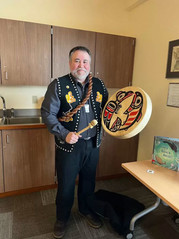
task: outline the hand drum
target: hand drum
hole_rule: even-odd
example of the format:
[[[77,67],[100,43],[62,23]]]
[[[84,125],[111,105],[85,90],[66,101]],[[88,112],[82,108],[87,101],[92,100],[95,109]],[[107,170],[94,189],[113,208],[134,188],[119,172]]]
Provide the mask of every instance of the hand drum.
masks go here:
[[[102,117],[102,124],[105,131],[109,134],[120,139],[124,139],[133,137],[141,131],[147,124],[150,118],[152,111],[152,103],[150,98],[141,88],[130,86],[131,87],[126,87],[119,90],[114,94],[110,97],[103,110]]]

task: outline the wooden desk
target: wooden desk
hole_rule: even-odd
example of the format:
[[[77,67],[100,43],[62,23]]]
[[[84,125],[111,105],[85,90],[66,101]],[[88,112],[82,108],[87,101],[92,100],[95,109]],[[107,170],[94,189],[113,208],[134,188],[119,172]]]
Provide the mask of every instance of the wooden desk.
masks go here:
[[[157,196],[157,199],[155,204],[136,215],[134,217],[131,221],[130,228],[131,231],[135,230],[134,229],[134,225],[136,220],[145,215],[156,208],[157,208],[160,203],[160,199],[161,199],[178,213],[179,213],[179,172],[173,171],[158,165],[152,164],[152,160],[145,160],[143,161],[131,162],[122,164],[122,167],[137,179],[143,184]],[[153,169],[154,173],[150,173],[146,171]]]

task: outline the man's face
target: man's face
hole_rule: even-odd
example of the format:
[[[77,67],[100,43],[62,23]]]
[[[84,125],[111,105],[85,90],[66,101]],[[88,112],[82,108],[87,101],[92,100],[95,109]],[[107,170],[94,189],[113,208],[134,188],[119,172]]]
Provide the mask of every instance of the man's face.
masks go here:
[[[69,65],[71,73],[79,82],[83,83],[88,75],[90,71],[90,67],[91,59],[88,53],[84,51],[78,50],[73,53],[69,62]]]

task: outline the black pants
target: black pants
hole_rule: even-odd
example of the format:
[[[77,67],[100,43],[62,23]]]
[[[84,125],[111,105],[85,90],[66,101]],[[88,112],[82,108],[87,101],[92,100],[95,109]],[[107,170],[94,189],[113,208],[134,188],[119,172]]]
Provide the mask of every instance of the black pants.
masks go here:
[[[74,199],[75,181],[79,174],[78,193],[78,203],[79,211],[84,214],[88,214],[89,212],[86,201],[86,198],[94,192],[95,187],[96,169],[99,157],[99,148],[96,149],[94,139],[87,140],[79,139],[71,153],[68,153],[57,148],[56,151],[56,164],[58,183],[58,187],[56,199],[56,210],[57,220],[64,221],[62,222],[67,222],[69,218]]]

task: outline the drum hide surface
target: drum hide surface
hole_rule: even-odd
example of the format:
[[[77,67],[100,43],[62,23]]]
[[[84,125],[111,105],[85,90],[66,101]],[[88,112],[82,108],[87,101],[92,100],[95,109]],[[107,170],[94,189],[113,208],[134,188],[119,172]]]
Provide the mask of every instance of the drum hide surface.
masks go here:
[[[138,87],[129,86],[131,87],[126,87],[119,90],[114,94],[110,97],[104,108],[102,115],[102,124],[105,131],[112,136],[122,139],[130,138],[134,136],[140,132],[147,124],[150,118],[152,111],[152,103],[150,98],[145,91]]]

